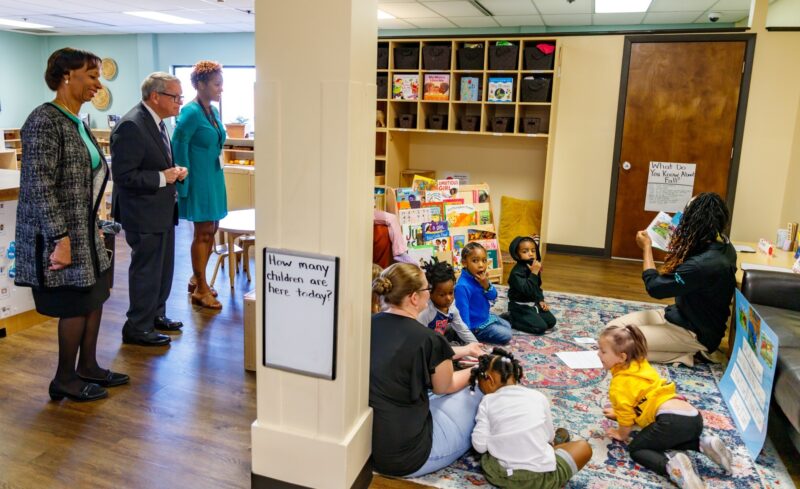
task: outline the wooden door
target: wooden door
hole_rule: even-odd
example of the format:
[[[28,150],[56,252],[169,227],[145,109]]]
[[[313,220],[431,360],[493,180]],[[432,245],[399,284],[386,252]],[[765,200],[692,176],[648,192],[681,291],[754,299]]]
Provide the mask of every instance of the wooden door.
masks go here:
[[[641,258],[641,252],[635,244],[635,233],[647,227],[657,213],[644,210],[650,162],[696,163],[693,194],[708,191],[716,192],[724,198],[728,197],[729,184],[735,183],[735,173],[731,181],[731,164],[734,157],[734,143],[747,44],[747,40],[721,41],[651,42],[631,42],[626,87],[623,79],[624,100],[621,133],[616,145],[615,174],[617,178],[611,253],[614,257]]]

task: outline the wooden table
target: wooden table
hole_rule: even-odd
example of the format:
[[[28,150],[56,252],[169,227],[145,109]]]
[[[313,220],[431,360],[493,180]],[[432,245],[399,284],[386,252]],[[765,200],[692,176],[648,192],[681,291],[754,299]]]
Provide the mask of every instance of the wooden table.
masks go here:
[[[243,209],[245,210],[230,211],[226,217],[219,222],[219,231],[225,232],[227,237],[227,243],[229,266],[230,286],[233,291],[235,287],[236,257],[234,251],[234,240],[240,235],[255,234],[255,213],[254,209]]]
[[[755,250],[755,253],[747,253],[737,252],[737,267],[736,278],[737,286],[740,288],[743,276],[742,264],[749,264],[783,268],[791,270],[793,264],[795,260],[791,251],[775,250],[771,256],[759,251],[757,243],[743,242],[738,242],[734,245],[744,245],[749,246]]]

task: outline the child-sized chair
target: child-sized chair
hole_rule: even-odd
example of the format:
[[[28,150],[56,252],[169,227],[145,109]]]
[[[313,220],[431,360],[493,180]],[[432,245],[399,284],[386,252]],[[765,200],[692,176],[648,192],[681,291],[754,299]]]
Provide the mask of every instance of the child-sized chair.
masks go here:
[[[219,241],[222,244],[215,244],[213,252],[218,256],[209,286],[213,288],[220,266],[224,269],[224,263],[229,254],[228,246],[225,237],[225,233],[221,231],[218,231]],[[234,243],[233,251],[236,255],[237,263],[243,252],[242,248]],[[248,269],[248,281],[250,281],[249,268]],[[238,271],[238,265],[237,267],[237,273]]]
[[[239,245],[243,251],[241,255],[243,269],[246,273],[248,282],[250,282],[251,278],[249,262],[250,258],[250,248],[255,246],[255,235],[242,235],[237,238]]]

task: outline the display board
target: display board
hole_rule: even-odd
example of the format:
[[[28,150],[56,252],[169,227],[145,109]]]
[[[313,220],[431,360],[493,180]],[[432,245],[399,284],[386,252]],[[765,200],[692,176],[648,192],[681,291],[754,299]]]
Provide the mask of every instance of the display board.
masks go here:
[[[331,380],[335,379],[336,365],[339,258],[335,257],[275,248],[264,248],[263,259],[263,315],[263,366]]]
[[[762,448],[766,437],[769,407],[779,347],[778,338],[741,293],[736,289],[736,302],[734,312],[736,338],[727,369],[719,384],[720,390],[751,457],[755,461]]]

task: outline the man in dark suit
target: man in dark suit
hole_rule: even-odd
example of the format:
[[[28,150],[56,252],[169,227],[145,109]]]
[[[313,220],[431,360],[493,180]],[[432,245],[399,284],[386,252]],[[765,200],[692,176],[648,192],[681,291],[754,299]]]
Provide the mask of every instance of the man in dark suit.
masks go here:
[[[122,330],[123,342],[147,346],[161,346],[170,344],[170,337],[156,332],[154,328],[167,331],[179,331],[183,324],[166,316],[166,302],[172,286],[174,259],[174,228],[178,221],[175,185],[186,177],[187,169],[173,165],[170,142],[163,119],[178,115],[183,98],[179,79],[160,71],[147,76],[142,85],[142,100],[118,122],[111,135],[113,190],[113,215],[125,231],[125,237],[132,250],[129,271],[129,305],[126,322]]]

